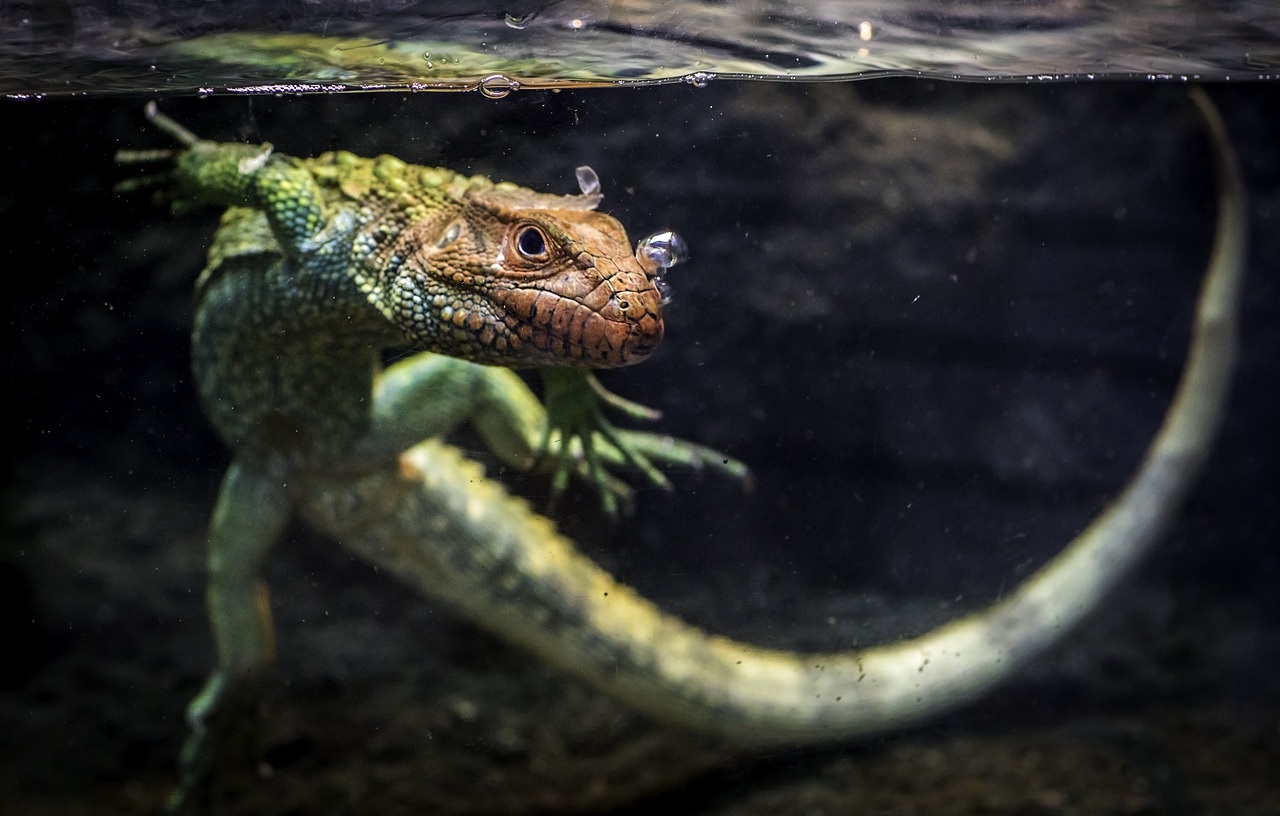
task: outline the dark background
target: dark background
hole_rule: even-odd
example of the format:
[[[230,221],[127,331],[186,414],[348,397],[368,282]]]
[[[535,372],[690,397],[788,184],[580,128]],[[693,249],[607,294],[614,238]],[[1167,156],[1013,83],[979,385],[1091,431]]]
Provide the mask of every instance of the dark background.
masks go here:
[[[692,262],[673,271],[666,343],[650,362],[603,376],[614,391],[664,410],[659,429],[721,448],[751,464],[757,485],[749,495],[715,477],[674,474],[675,494],[642,489],[633,518],[610,527],[587,496],[570,497],[556,518],[597,559],[668,609],[712,630],[767,645],[826,650],[916,632],[997,597],[1063,546],[1124,481],[1159,422],[1176,380],[1214,221],[1211,157],[1183,88],[1170,84],[979,85],[877,80],[829,85],[713,83],[708,87],[516,94],[503,100],[447,94],[165,99],[163,110],[207,139],[266,141],[295,156],[339,148],[476,172],[556,192],[574,192],[573,167],[588,163],[600,174],[607,208],[637,237],[672,226],[690,242]],[[581,808],[688,813],[1266,813],[1276,800],[1280,721],[1276,383],[1280,91],[1258,84],[1210,87],[1228,119],[1252,192],[1253,239],[1240,370],[1218,449],[1165,545],[1084,629],[987,701],[914,731],[832,749],[736,758],[706,741],[655,728],[484,636],[299,526],[270,564],[280,655],[258,764],[226,784],[225,799],[243,813],[556,812]],[[170,786],[183,709],[213,659],[202,608],[203,530],[227,456],[199,413],[187,367],[192,285],[217,217],[213,210],[173,216],[140,195],[116,195],[115,149],[168,146],[142,119],[142,98],[5,102],[0,221],[9,430],[0,573],[0,798],[24,813],[138,813],[153,810]],[[512,488],[545,503],[545,483],[522,476]]]

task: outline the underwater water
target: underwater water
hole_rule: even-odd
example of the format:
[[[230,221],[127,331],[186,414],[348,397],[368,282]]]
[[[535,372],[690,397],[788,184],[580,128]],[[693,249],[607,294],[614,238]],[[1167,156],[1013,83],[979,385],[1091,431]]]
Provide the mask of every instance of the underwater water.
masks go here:
[[[768,647],[827,652],[912,636],[1004,597],[1087,525],[1134,471],[1175,389],[1216,219],[1212,154],[1183,86],[1175,82],[956,83],[924,77],[853,82],[729,82],[508,94],[168,95],[161,110],[206,139],[260,141],[296,157],[338,148],[506,179],[547,192],[576,193],[575,167],[594,167],[605,202],[635,239],[671,228],[688,241],[690,260],[671,271],[666,340],[650,360],[600,376],[611,390],[664,412],[652,427],[724,450],[753,468],[751,492],[721,477],[668,470],[675,490],[639,489],[633,514],[611,525],[583,488],[558,501],[553,519],[587,554],[662,608],[709,631]],[[298,523],[290,527],[268,563],[278,654],[255,745],[219,777],[223,813],[895,813],[1273,814],[1280,797],[1280,576],[1276,392],[1280,377],[1280,152],[1280,85],[1210,82],[1249,184],[1250,250],[1237,376],[1213,455],[1156,551],[1082,626],[983,698],[910,727],[816,748],[784,745],[753,751],[650,721],[477,628]],[[192,288],[219,217],[215,207],[177,214],[112,186],[133,171],[112,164],[115,151],[170,146],[143,118],[141,92],[7,102],[0,227],[8,273],[4,370],[13,402],[0,557],[0,626],[9,652],[0,667],[0,813],[155,814],[173,787],[185,709],[215,657],[203,605],[205,529],[229,455],[201,414],[189,369]],[[548,476],[504,470],[466,429],[450,439],[540,511],[548,508]],[[1063,9],[1090,20],[1096,5],[1026,4],[1022,33],[1058,31],[1042,21]],[[1215,13],[1253,13],[1247,32],[1266,31],[1265,5],[1215,4]],[[527,23],[550,25],[568,5],[548,5]],[[686,15],[713,14],[720,4],[693,4]]]

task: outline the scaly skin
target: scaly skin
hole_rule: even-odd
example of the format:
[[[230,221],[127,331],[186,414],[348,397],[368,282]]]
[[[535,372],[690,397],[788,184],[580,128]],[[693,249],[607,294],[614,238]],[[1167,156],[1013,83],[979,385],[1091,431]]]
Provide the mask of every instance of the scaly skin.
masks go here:
[[[228,211],[201,281],[195,344],[196,371],[208,411],[237,455],[223,485],[211,527],[209,606],[219,648],[217,669],[190,712],[192,727],[176,809],[199,804],[220,728],[271,658],[270,628],[260,563],[291,513],[495,634],[522,646],[621,702],[672,724],[725,736],[745,745],[817,743],[896,728],[980,695],[1052,644],[1095,607],[1157,540],[1206,456],[1220,417],[1234,361],[1236,322],[1246,243],[1244,189],[1221,122],[1202,94],[1195,94],[1217,150],[1221,190],[1219,227],[1197,313],[1189,359],[1172,406],[1141,467],[1119,497],[1059,555],[996,605],[908,641],[843,653],[812,655],[761,649],[708,634],[663,613],[583,557],[548,522],[435,437],[465,419],[475,423],[501,457],[526,464],[549,424],[541,406],[510,372],[427,354],[375,374],[373,349],[411,337],[462,356],[489,360],[494,344],[482,326],[425,327],[422,311],[388,306],[406,300],[402,282],[371,268],[361,247],[376,246],[381,260],[398,256],[393,237],[366,245],[349,239],[378,231],[389,210],[367,204],[369,171],[393,167],[395,179],[442,172],[338,155],[309,162],[288,160],[283,197],[244,197],[246,184],[262,184],[262,149],[195,142],[179,158],[176,188],[189,198],[246,207]],[[594,432],[591,393],[581,373],[565,379],[568,413],[589,417],[562,422],[580,429],[577,452],[598,451],[609,463],[627,460],[611,438],[656,459],[696,465],[713,461],[711,452],[686,443],[629,432]],[[428,235],[413,246],[434,246],[442,223],[438,203],[416,212],[437,227],[431,231],[406,217],[393,218],[395,236]],[[571,355],[570,363],[628,361],[623,341]],[[509,234],[496,219],[470,233],[473,250]],[[522,344],[537,355],[574,347],[557,340]],[[552,212],[566,242],[580,240],[571,219]],[[338,202],[357,201],[353,216]]]

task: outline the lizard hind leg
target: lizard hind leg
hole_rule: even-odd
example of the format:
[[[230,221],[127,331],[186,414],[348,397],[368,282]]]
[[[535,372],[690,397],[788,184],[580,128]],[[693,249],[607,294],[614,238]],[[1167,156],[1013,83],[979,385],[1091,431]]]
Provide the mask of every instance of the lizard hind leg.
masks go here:
[[[253,742],[255,715],[265,679],[274,657],[274,638],[267,589],[261,575],[265,558],[290,517],[291,504],[279,479],[237,460],[225,475],[210,524],[209,540],[207,605],[215,637],[218,662],[186,713],[190,730],[180,755],[180,784],[166,807],[169,814],[187,814],[208,811],[216,768],[225,760],[252,754],[234,749]]]

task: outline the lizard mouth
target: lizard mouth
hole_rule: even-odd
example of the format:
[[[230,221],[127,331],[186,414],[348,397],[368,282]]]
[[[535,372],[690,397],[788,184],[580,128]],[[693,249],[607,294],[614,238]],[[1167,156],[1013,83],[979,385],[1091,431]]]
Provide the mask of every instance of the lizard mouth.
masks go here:
[[[473,281],[453,281],[453,288],[446,288],[419,269],[399,277],[394,310],[403,329],[421,348],[481,363],[518,367],[616,368],[638,363],[654,352],[663,339],[662,297],[655,280],[634,258],[618,261],[584,258],[546,277],[510,276],[479,286]]]
[[[660,344],[665,331],[661,313],[662,297],[655,284],[637,269],[640,280],[625,280],[629,275],[602,276],[586,296],[576,296],[543,289],[535,291],[513,289],[501,302],[517,353],[538,358],[534,364],[596,368],[610,368],[631,365],[648,357]]]

